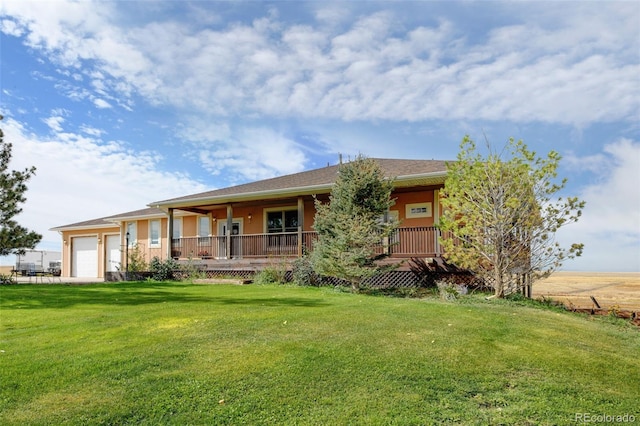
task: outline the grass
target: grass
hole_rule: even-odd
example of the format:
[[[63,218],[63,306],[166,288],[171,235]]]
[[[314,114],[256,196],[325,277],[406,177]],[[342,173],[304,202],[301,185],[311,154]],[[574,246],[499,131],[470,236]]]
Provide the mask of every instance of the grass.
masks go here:
[[[4,425],[45,424],[342,424],[571,424],[577,413],[616,415],[630,414],[639,419],[638,404],[640,397],[640,332],[622,322],[610,323],[552,309],[470,298],[461,303],[355,295],[322,288],[271,286],[186,285],[178,283],[122,283],[81,286],[0,286],[1,360],[0,423]]]

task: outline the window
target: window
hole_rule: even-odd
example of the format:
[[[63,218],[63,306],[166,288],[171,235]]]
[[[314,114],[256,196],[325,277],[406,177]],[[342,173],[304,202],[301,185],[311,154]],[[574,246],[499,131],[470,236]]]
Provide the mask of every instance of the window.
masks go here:
[[[211,235],[210,228],[210,221],[208,216],[201,216],[199,217],[198,218],[198,236],[201,237],[207,237]]]
[[[432,217],[432,205],[431,201],[426,203],[422,203],[406,204],[406,218],[415,218]]]
[[[173,221],[173,231],[172,238],[174,239],[178,239],[182,237],[182,219],[180,218],[174,218]]]
[[[295,210],[287,210],[267,211],[267,233],[297,232],[298,224],[298,212],[296,208]]]
[[[135,222],[127,222],[126,225],[126,234],[128,234],[128,242],[130,248],[136,244],[137,234],[137,223]]]
[[[160,247],[160,238],[161,220],[150,220],[149,225],[149,247]]]

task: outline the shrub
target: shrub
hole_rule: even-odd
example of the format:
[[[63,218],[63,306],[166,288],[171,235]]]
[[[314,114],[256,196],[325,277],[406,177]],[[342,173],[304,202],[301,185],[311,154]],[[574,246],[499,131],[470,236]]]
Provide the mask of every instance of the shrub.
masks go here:
[[[266,267],[259,272],[254,276],[254,283],[259,284],[265,284],[284,283],[286,280],[285,273],[286,275],[286,268],[271,265]]]
[[[446,281],[438,281],[437,285],[440,295],[443,300],[455,300],[461,295],[466,295],[468,291],[466,286],[453,284]]]
[[[144,254],[139,246],[140,245],[135,244],[129,249],[128,254],[128,272],[142,272],[148,270],[148,266],[145,260]]]
[[[14,280],[12,275],[10,275],[0,274],[0,285],[5,285],[16,284],[16,281]]]
[[[294,260],[292,264],[292,279],[295,284],[301,286],[319,286],[321,282],[320,276],[316,273],[314,269],[311,260],[307,256],[303,256]]]
[[[173,258],[169,258],[163,261],[159,257],[155,256],[151,261],[149,267],[151,274],[151,279],[158,281],[175,280],[175,272],[179,269],[179,265]]]
[[[190,280],[206,278],[206,272],[203,268],[203,265],[201,265],[194,263],[194,259],[190,256],[186,264],[182,264],[180,268],[181,274],[182,279]]]

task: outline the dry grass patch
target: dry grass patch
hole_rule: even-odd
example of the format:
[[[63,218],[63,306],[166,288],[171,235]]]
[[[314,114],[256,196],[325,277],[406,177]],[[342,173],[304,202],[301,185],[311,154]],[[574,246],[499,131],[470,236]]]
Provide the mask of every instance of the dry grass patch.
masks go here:
[[[556,272],[551,277],[534,284],[533,291],[536,298],[543,296],[551,298],[577,308],[593,308],[593,303],[590,296],[594,296],[603,309],[613,308],[640,311],[640,273],[613,273],[579,272]]]

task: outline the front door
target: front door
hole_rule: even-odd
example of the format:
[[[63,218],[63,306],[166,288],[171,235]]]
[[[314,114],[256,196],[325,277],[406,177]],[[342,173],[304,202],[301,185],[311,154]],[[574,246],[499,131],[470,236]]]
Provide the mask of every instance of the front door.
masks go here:
[[[113,272],[117,271],[121,269],[121,258],[120,239],[120,235],[106,235],[106,250],[105,263],[106,261],[105,270],[107,272]]]
[[[229,258],[242,256],[242,246],[241,237],[243,230],[243,224],[242,219],[233,219],[230,235],[231,239],[231,253],[226,254],[227,247],[226,238],[219,238],[219,252],[221,257]],[[219,236],[227,236],[227,221],[221,221],[219,225]]]

